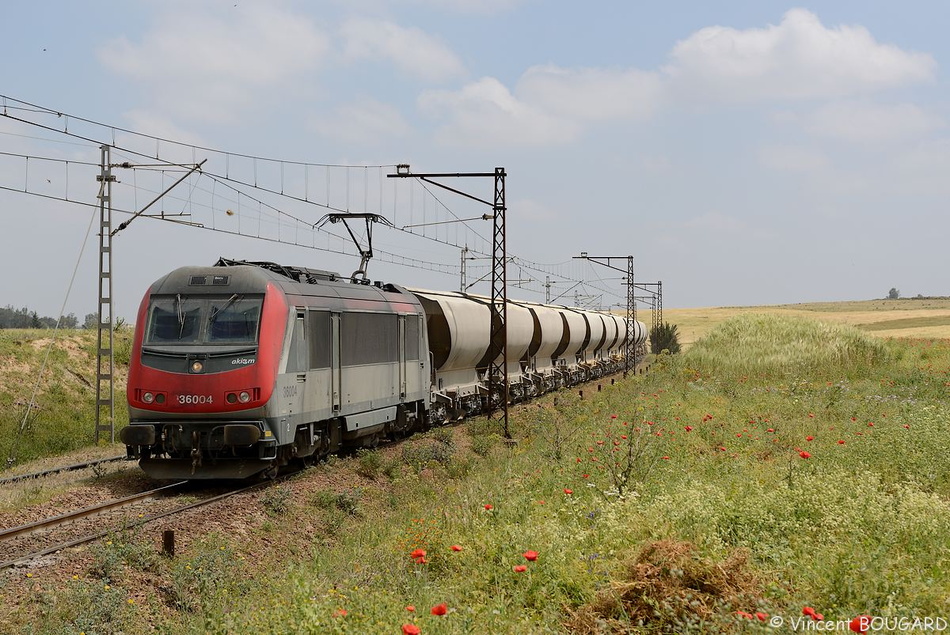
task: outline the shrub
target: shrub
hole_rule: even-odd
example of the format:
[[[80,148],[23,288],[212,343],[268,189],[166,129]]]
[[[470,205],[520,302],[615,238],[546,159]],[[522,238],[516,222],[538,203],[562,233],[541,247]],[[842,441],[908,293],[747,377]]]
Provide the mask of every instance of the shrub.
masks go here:
[[[281,515],[289,511],[290,505],[291,493],[286,489],[277,486],[269,488],[261,497],[261,504],[268,513],[272,515]]]
[[[364,448],[357,449],[357,464],[355,468],[355,472],[360,475],[370,479],[376,479],[383,465],[383,460],[382,456],[378,451]]]
[[[681,347],[678,340],[678,327],[665,322],[650,331],[650,337],[651,353],[658,354],[665,350],[672,354],[680,353]]]

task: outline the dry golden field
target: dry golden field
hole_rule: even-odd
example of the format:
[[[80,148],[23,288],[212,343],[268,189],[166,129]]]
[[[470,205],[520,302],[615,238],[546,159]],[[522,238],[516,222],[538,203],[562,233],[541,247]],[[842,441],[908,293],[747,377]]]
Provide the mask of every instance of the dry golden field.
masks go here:
[[[663,320],[677,326],[682,346],[691,344],[725,320],[743,313],[769,313],[808,317],[825,322],[850,324],[880,337],[903,338],[950,338],[950,297],[933,298],[913,298],[893,300],[875,300],[745,307],[723,307],[676,309],[664,309]],[[638,318],[649,323],[649,312],[642,312]]]

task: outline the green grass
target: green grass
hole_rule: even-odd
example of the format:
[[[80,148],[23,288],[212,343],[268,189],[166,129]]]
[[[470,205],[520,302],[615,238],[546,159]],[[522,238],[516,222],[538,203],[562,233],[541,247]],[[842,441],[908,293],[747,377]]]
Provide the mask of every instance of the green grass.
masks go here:
[[[96,354],[96,332],[78,329],[61,330],[57,333],[44,329],[2,329],[0,333],[0,432],[1,466],[7,468],[6,459],[13,457],[14,466],[35,459],[57,455],[93,445],[95,436]],[[115,334],[114,342],[116,378],[114,399],[116,432],[128,422],[124,379],[131,349],[131,329],[123,329]]]
[[[927,327],[950,326],[950,316],[935,316],[933,317],[925,317],[896,319],[856,325],[857,327],[867,331],[877,331],[894,330]]]
[[[38,580],[39,591],[17,605],[7,602],[10,624],[32,624],[35,633],[61,632],[36,616],[58,616],[69,627],[138,633],[151,629],[188,633],[285,632],[400,633],[404,624],[416,624],[423,633],[776,632],[764,623],[739,616],[736,611],[784,617],[787,623],[809,605],[833,621],[865,614],[898,618],[945,615],[950,589],[950,464],[946,459],[950,346],[945,340],[883,341],[851,327],[827,325],[803,318],[742,315],[696,343],[683,355],[657,357],[650,372],[603,388],[561,392],[515,410],[510,423],[517,445],[502,444],[495,425],[481,419],[418,436],[393,448],[336,460],[316,468],[332,477],[333,487],[302,498],[273,493],[261,499],[261,514],[250,514],[242,537],[209,536],[190,544],[173,560],[146,558],[131,539],[97,556],[99,562],[76,581]],[[132,605],[107,594],[93,612],[89,595],[101,591],[104,572]],[[91,606],[84,622],[69,608],[71,599]],[[446,615],[432,615],[431,608],[445,603]],[[424,549],[424,563],[411,555]]]

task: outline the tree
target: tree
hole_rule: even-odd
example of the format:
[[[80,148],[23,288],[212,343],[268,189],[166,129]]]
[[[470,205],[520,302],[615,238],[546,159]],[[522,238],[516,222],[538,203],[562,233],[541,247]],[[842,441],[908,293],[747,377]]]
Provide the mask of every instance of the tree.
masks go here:
[[[650,338],[651,352],[657,354],[664,350],[668,350],[672,354],[679,353],[681,349],[678,339],[678,327],[665,322],[655,328],[651,331]]]
[[[896,288],[891,288],[888,294],[887,298],[890,299],[895,300],[900,298],[900,291]]]
[[[98,329],[98,313],[90,313],[85,315],[84,321],[82,327],[82,328],[87,329]]]

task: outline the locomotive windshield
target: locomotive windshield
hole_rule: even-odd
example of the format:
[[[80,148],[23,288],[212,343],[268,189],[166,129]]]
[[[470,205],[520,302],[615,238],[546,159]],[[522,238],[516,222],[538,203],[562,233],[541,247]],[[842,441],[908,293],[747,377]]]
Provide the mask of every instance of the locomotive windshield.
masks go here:
[[[174,296],[158,296],[151,298],[148,311],[148,320],[143,344],[149,345],[200,344],[220,345],[235,344],[252,344],[257,342],[258,330],[263,300],[261,296],[234,295],[217,297],[211,296],[185,296],[178,294]]]

